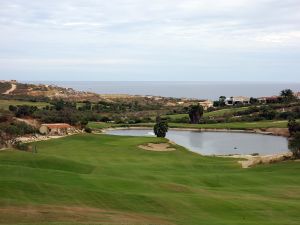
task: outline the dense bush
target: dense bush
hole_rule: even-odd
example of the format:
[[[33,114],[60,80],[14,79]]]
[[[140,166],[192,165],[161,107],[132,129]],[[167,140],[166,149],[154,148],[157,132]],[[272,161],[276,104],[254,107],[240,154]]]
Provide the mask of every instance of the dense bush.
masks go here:
[[[75,109],[69,108],[64,108],[66,109],[58,110],[47,110],[45,109],[36,111],[34,115],[34,117],[40,119],[42,122],[47,123],[67,123],[73,125],[81,125],[82,120],[83,121],[102,121],[103,118],[99,114],[89,111],[91,112],[82,112]],[[106,123],[106,118],[104,120]]]
[[[24,151],[28,151],[29,149],[29,145],[26,143],[20,142],[22,141],[18,141],[14,143],[13,147],[19,150]]]
[[[293,154],[294,157],[296,158],[300,158],[300,133],[299,131],[295,133],[294,133],[292,137],[290,138],[289,143],[289,148]]]
[[[261,106],[260,113],[259,115],[264,118],[268,120],[273,120],[276,116],[276,111],[273,109],[267,106],[263,106],[262,108]]]
[[[23,122],[13,122],[9,123],[1,123],[0,126],[0,130],[7,134],[14,135],[14,136],[18,136],[28,134],[36,133],[37,131],[34,127],[30,126]]]
[[[92,133],[92,129],[88,127],[85,127],[84,131],[87,133]]]
[[[14,115],[17,117],[33,116],[32,115],[39,109],[35,106],[31,106],[25,105],[16,106],[10,105],[9,108],[10,111],[16,114]]]

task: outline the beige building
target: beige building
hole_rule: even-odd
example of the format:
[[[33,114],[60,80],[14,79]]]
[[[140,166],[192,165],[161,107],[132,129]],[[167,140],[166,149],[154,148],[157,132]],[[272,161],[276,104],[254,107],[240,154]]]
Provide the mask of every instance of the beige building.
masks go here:
[[[73,133],[75,130],[75,128],[68,124],[64,123],[58,123],[54,124],[42,124],[39,130],[41,134],[48,135],[65,135],[71,133]]]
[[[206,110],[211,107],[213,107],[213,102],[210,100],[207,100],[199,102],[199,106],[200,104],[204,109],[205,110]]]

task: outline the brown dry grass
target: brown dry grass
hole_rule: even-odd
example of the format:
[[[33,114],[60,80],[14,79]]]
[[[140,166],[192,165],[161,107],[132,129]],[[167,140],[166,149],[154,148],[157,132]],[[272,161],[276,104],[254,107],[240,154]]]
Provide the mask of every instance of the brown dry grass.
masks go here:
[[[95,208],[85,207],[75,207],[51,206],[43,205],[35,206],[29,205],[31,206],[19,206],[15,207],[11,206],[5,207],[0,207],[0,224],[13,224],[20,223],[41,224],[45,222],[49,223],[54,222],[64,223],[79,224],[91,224],[89,225],[98,224],[108,224],[112,225],[117,224],[140,225],[144,224],[167,225],[171,225],[172,223],[164,219],[140,214],[127,213],[115,211],[103,210]]]

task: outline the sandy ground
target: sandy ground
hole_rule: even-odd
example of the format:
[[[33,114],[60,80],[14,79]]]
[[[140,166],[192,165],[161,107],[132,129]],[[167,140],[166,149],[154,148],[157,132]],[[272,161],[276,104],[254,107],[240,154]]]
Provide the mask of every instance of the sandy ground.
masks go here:
[[[243,155],[224,156],[218,156],[221,157],[227,157],[231,158],[244,159],[237,162],[243,167],[241,168],[248,168],[253,167],[260,164],[269,164],[284,161],[292,158],[292,154],[291,152],[287,152],[285,153],[270,155],[261,156]]]
[[[49,140],[52,139],[56,139],[65,137],[69,136],[80,133],[79,132],[68,134],[67,135],[55,136],[49,136],[39,135],[24,137],[20,137],[16,139],[24,143],[29,143],[33,142]]]
[[[169,143],[161,143],[157,144],[153,143],[149,143],[146,145],[139,145],[138,147],[145,150],[154,151],[175,151],[176,149],[171,147]]]
[[[38,120],[34,119],[27,119],[19,118],[15,117],[14,119],[18,121],[23,122],[27,124],[36,128],[39,128],[40,126],[40,122]]]
[[[10,89],[3,93],[3,94],[7,95],[11,93],[15,90],[17,86],[15,84],[11,84],[12,87]]]

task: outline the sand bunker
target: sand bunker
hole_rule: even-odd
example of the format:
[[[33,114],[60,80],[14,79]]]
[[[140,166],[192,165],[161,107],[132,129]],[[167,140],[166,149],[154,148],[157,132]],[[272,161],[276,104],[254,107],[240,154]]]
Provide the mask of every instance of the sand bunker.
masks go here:
[[[292,158],[292,153],[290,152],[285,153],[272,155],[260,156],[242,156],[242,158],[248,159],[245,161],[238,161],[238,163],[242,165],[242,168],[247,168],[255,166],[261,164],[270,164],[272,163],[284,161]]]
[[[173,151],[177,149],[171,147],[169,143],[159,143],[157,144],[153,143],[149,143],[145,145],[139,145],[138,147],[145,150],[154,151]]]

